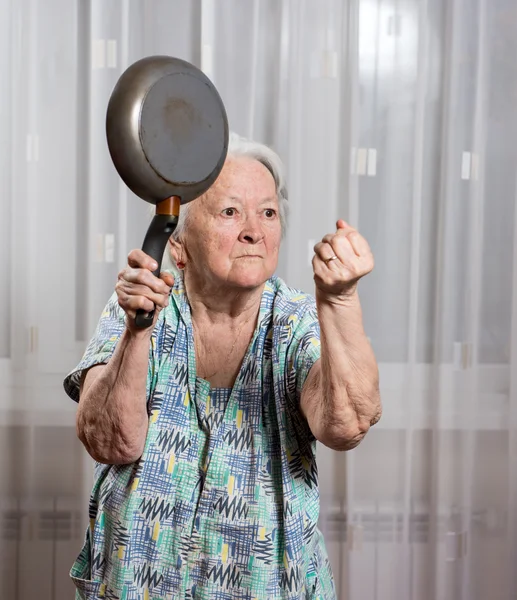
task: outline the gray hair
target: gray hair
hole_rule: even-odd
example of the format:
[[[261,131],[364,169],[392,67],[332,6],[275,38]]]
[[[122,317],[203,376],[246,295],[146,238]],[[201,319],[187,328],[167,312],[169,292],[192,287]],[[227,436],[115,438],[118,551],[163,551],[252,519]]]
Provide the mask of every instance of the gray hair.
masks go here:
[[[264,165],[272,175],[275,182],[276,191],[278,199],[280,223],[283,237],[286,231],[288,215],[288,196],[283,164],[280,158],[276,152],[264,144],[244,138],[233,132],[229,134],[228,157],[247,157],[256,160]],[[185,204],[181,209],[178,224],[172,237],[178,241],[184,233],[189,216],[190,204]],[[163,258],[162,269],[169,269],[173,266],[170,256],[170,250],[167,245]]]

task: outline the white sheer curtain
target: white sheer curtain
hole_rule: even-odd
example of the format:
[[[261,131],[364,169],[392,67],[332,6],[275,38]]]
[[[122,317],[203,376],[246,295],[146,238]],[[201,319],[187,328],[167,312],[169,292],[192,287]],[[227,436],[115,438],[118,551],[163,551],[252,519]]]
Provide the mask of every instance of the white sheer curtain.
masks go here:
[[[74,435],[74,407],[61,390],[61,378],[79,359],[130,248],[140,247],[149,217],[149,207],[126,190],[114,171],[105,145],[104,122],[107,100],[123,68],[142,56],[162,53],[178,56],[201,66],[219,88],[233,129],[274,146],[285,160],[290,186],[291,221],[278,273],[291,285],[313,290],[310,262],[312,245],[344,216],[368,238],[376,256],[376,270],[360,286],[365,322],[380,364],[384,417],[356,451],[339,455],[320,448],[321,516],[341,600],[514,600],[517,596],[517,217],[515,210],[517,160],[517,4],[512,0],[91,0],[0,0],[0,252],[0,576],[1,598],[59,600],[72,596],[67,572],[81,545],[92,466]]]

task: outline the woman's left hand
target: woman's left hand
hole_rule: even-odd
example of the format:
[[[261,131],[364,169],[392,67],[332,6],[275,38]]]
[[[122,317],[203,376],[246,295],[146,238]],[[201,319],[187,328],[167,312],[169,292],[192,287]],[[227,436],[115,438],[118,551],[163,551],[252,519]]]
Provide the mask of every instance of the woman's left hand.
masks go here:
[[[340,218],[337,222],[337,231],[332,234],[327,234],[314,248],[315,255],[312,261],[315,282],[317,291],[335,300],[346,299],[351,295],[355,293],[359,279],[371,272],[374,266],[374,258],[368,243],[359,233],[359,232]]]

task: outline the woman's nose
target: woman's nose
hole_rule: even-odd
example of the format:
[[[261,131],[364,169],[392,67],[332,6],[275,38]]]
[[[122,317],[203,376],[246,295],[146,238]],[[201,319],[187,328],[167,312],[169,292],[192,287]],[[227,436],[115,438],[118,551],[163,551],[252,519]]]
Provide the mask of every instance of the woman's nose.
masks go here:
[[[261,241],[264,236],[260,224],[256,218],[248,218],[240,234],[239,238],[241,242],[246,243],[255,244]]]

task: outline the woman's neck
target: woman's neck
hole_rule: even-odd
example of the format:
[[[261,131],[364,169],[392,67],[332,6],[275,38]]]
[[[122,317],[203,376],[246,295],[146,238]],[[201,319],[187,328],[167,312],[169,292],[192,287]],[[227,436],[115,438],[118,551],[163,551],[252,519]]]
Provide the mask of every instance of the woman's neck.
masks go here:
[[[261,301],[264,285],[252,289],[230,288],[225,285],[218,286],[203,284],[201,285],[185,272],[184,277],[184,285],[191,309],[192,317],[196,322],[204,324],[219,324],[231,321],[235,327],[236,322],[247,321],[257,316]]]

